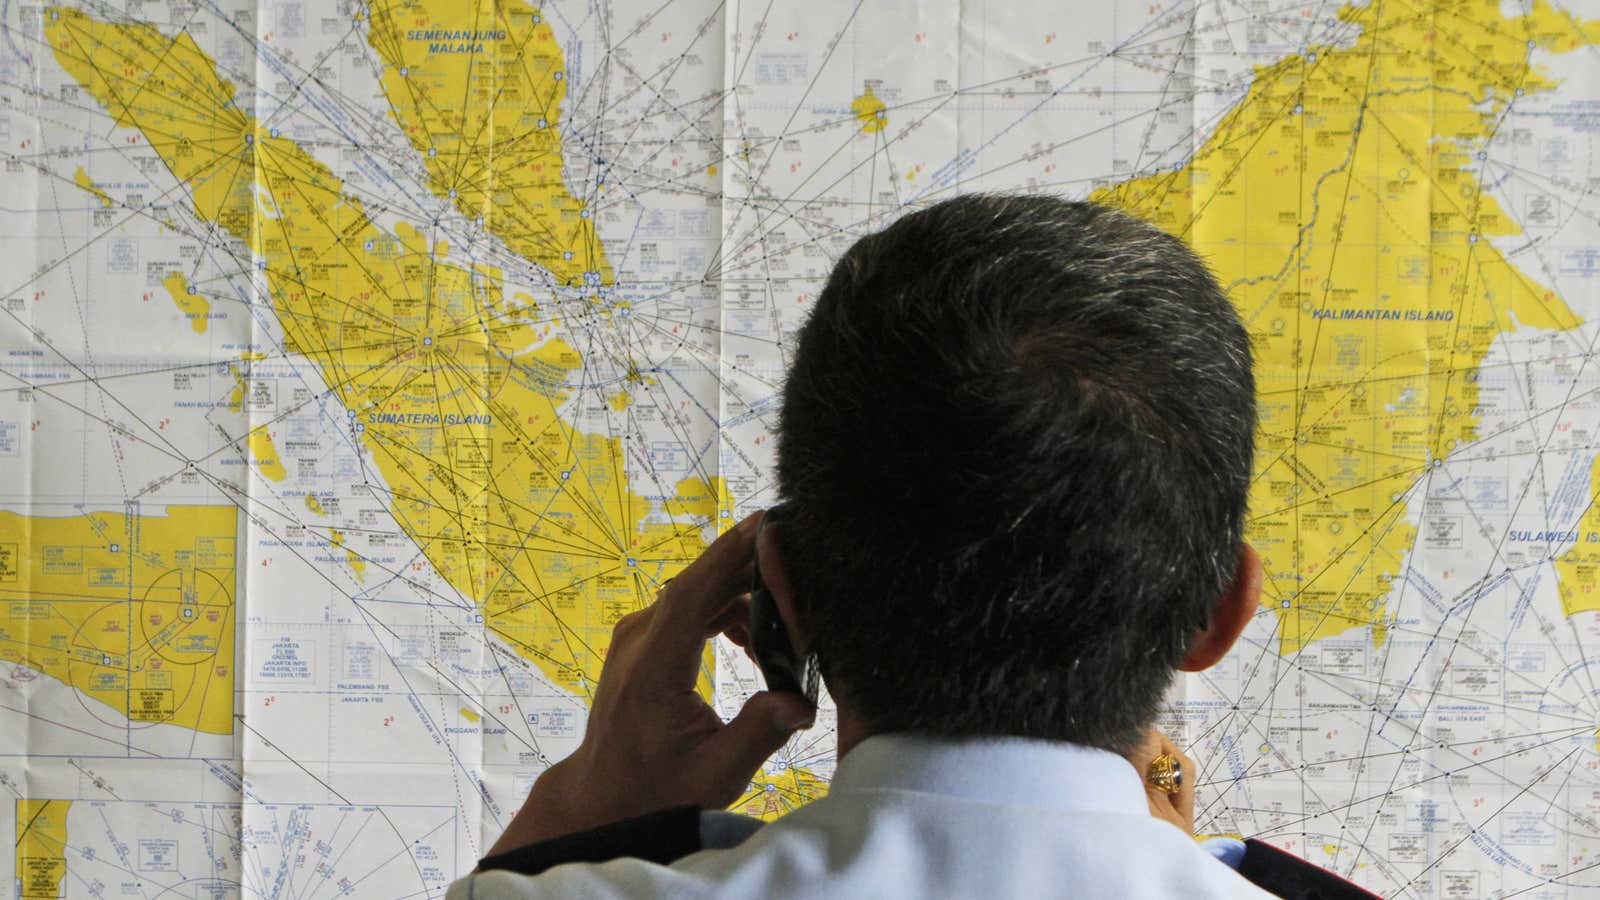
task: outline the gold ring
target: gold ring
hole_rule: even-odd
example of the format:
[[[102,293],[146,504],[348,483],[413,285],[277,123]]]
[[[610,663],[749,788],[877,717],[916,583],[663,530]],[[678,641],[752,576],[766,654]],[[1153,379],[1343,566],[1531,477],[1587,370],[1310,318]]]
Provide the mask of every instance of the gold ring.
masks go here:
[[[1161,754],[1151,761],[1145,775],[1147,782],[1153,787],[1170,795],[1179,794],[1183,781],[1182,764],[1172,754]]]

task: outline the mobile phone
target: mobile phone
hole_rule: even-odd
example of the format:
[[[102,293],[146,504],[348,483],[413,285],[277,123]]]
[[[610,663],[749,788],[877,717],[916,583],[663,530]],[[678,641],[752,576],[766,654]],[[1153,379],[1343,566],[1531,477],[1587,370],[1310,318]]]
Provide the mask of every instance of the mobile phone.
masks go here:
[[[770,690],[799,693],[815,707],[820,683],[817,656],[812,652],[803,656],[795,650],[777,610],[776,603],[761,575],[758,556],[754,568],[748,628],[751,652]],[[760,531],[782,514],[782,506],[768,509],[758,526],[757,541],[759,546]]]

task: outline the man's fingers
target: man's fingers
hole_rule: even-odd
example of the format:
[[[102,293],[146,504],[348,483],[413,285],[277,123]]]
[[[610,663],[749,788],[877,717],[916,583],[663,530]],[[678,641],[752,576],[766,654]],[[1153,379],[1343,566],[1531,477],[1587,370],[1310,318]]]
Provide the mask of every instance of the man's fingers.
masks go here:
[[[747,517],[732,529],[719,536],[699,557],[675,577],[670,585],[662,591],[659,602],[672,618],[685,620],[699,630],[717,614],[730,596],[748,590],[749,564],[753,558],[756,527],[763,513],[757,513]],[[743,573],[747,579],[740,584],[739,577]]]
[[[1163,752],[1173,755],[1181,767],[1182,777],[1178,792],[1169,797],[1191,834],[1193,830],[1196,785],[1199,775],[1193,760],[1185,754],[1170,739],[1163,735]]]
[[[660,593],[654,608],[656,615],[648,636],[649,646],[640,661],[655,673],[657,682],[671,690],[692,686],[699,672],[700,654],[708,637],[717,632],[708,630],[727,609],[730,602],[739,595],[748,592],[751,584],[755,529],[760,513],[747,518],[713,542],[702,555],[676,576]]]
[[[607,674],[615,668],[614,661],[625,656],[629,647],[638,641],[641,636],[648,628],[653,615],[654,607],[646,607],[623,616],[615,623],[602,665],[601,679],[604,683]]]
[[[797,731],[812,726],[816,710],[799,695],[786,692],[761,691],[752,696],[736,716],[707,743],[706,764],[716,767],[716,782],[735,785],[735,795],[727,799],[723,806],[737,799],[737,793],[761,765]]]
[[[1138,764],[1141,777],[1146,779],[1145,785],[1153,813],[1172,822],[1189,833],[1193,833],[1195,786],[1198,773],[1192,760],[1166,734],[1152,729],[1140,751],[1142,762]],[[1180,782],[1176,792],[1169,793],[1150,784],[1147,777],[1149,763],[1162,754],[1170,755],[1178,762],[1181,774]]]
[[[710,638],[720,634],[727,634],[731,637],[734,629],[747,627],[750,613],[750,593],[744,593],[733,597],[724,609],[709,622],[705,629],[705,637]]]
[[[1128,757],[1143,782],[1152,814],[1157,817],[1172,822],[1192,834],[1196,778],[1199,774],[1193,762],[1168,736],[1156,729],[1150,729],[1140,744]],[[1161,754],[1169,754],[1177,760],[1182,774],[1178,791],[1171,794],[1149,782],[1148,775],[1150,764]]]

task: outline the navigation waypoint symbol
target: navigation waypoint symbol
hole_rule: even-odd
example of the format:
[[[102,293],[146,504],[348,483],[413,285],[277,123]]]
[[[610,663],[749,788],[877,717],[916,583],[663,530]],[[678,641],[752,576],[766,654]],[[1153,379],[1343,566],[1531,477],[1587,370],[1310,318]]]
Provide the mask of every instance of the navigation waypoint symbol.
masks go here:
[[[399,74],[403,77],[409,76],[409,67],[401,67],[399,70]]]
[[[116,543],[109,544],[109,552],[116,553],[120,552],[120,545]]]

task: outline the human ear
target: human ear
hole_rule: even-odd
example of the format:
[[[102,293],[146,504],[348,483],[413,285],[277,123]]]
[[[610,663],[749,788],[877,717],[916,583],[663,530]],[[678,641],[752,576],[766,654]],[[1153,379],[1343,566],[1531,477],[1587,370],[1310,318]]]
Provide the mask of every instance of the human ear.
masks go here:
[[[1186,655],[1178,667],[1181,671],[1196,672],[1209,668],[1219,662],[1233,646],[1259,607],[1264,574],[1261,558],[1249,543],[1241,543],[1240,560],[1233,579],[1212,607],[1205,626],[1197,630]]]

